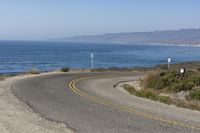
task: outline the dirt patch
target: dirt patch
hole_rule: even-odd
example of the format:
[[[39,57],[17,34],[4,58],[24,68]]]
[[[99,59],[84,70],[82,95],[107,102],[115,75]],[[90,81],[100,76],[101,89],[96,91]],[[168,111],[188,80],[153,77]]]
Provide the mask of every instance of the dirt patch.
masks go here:
[[[5,77],[0,75],[0,81],[1,81],[5,80]]]
[[[12,84],[16,82],[18,80],[23,78],[30,77],[30,74],[29,76],[25,75],[27,76],[18,76],[6,79],[4,81],[0,81],[0,132],[3,133],[71,133],[72,131],[67,128],[65,124],[59,123],[55,123],[42,118],[40,116],[33,112],[33,110],[29,108],[26,104],[22,102],[12,94],[11,88]]]

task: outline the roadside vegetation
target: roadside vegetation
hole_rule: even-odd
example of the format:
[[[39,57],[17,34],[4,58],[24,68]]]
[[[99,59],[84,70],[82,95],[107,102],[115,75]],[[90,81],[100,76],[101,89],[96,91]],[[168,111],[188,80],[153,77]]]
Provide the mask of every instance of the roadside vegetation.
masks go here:
[[[117,67],[101,68],[95,68],[90,71],[92,72],[124,72],[139,71],[141,72],[156,71],[158,70],[165,71],[168,69],[168,65],[166,64],[161,64],[151,67],[137,67],[121,68]],[[170,65],[170,70],[177,70],[177,72],[180,68],[184,67],[188,69],[189,70],[193,70],[191,71],[198,70],[200,71],[200,61],[194,61],[192,62],[188,62],[173,64]]]
[[[151,71],[146,74],[146,77],[141,80],[141,84],[142,88],[141,90],[138,90],[133,87],[129,85],[125,85],[123,86],[125,90],[127,90],[130,94],[145,98],[149,98],[149,99],[162,102],[168,104],[173,104],[177,106],[182,107],[193,109],[200,110],[200,73],[199,69],[194,70],[196,71],[188,70],[185,74],[181,74],[179,71],[175,70],[164,71],[162,70]]]
[[[40,74],[46,72],[52,72],[50,71],[39,71],[38,69],[34,68],[23,72],[15,73],[0,74],[0,81],[2,81],[6,79],[7,78],[16,76],[25,75],[35,75]],[[55,71],[68,72],[69,72],[70,67],[69,69],[69,67],[64,67],[59,70],[55,70]]]
[[[153,91],[149,89],[136,90],[135,88],[129,85],[126,84],[122,87],[124,87],[124,89],[128,91],[131,95],[135,95],[139,97],[148,98],[155,101],[159,101],[164,103],[169,104],[171,103],[171,99],[169,97],[165,96],[160,96],[158,95]]]
[[[40,71],[36,69],[33,69],[26,71],[25,74],[40,74]]]
[[[25,75],[31,75],[40,74],[40,71],[36,69],[31,69],[24,72],[16,73],[0,74],[0,81],[2,81],[6,79],[7,78],[16,76]]]
[[[61,67],[61,72],[68,72],[70,68],[68,67],[63,67],[62,69]]]
[[[200,102],[200,87],[195,87],[197,88],[193,88],[192,91],[190,91],[189,95],[186,97],[189,101],[190,99],[195,100],[199,100]]]
[[[95,68],[90,71],[93,72],[124,72],[139,71],[146,71],[152,68],[143,67],[139,67],[125,68],[111,67],[107,68]]]
[[[158,72],[149,74],[145,79],[144,82],[143,82],[146,88],[154,89],[159,90],[170,92],[191,91],[189,90],[191,90],[199,86],[200,86],[200,72],[189,71],[188,70],[186,74],[182,74],[176,71],[169,71],[165,72]]]

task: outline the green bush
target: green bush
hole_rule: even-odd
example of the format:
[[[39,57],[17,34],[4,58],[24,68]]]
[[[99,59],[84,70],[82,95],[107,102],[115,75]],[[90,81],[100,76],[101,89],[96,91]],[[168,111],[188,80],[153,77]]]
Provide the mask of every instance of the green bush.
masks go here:
[[[196,85],[192,82],[188,81],[188,82],[187,82],[182,81],[178,82],[172,85],[171,86],[168,90],[176,92],[185,91],[190,90]]]
[[[124,89],[126,90],[131,94],[136,96],[150,99],[155,101],[159,101],[164,103],[169,104],[172,102],[170,98],[166,96],[160,96],[156,93],[151,90],[147,89],[137,90],[136,91],[134,87],[128,85],[124,85]]]
[[[196,110],[200,110],[200,106],[199,106],[193,102],[188,102],[177,100],[176,101],[167,96],[159,96],[159,94],[158,94],[152,90],[146,89],[139,90],[135,90],[135,88],[131,86],[127,85],[124,85],[124,89],[128,91],[130,94],[135,95],[139,97],[148,98],[155,101],[159,101],[166,104],[173,104],[179,107],[188,108]],[[200,87],[195,87],[197,88],[193,89],[189,95],[190,96],[192,97],[189,99],[199,100],[200,98]]]
[[[62,70],[60,71],[64,72],[68,72],[69,71],[69,67],[64,67],[60,69]]]
[[[192,79],[194,82],[196,86],[200,86],[200,76],[198,75],[194,75],[192,78]]]
[[[122,87],[131,94],[134,95],[136,95],[136,91],[135,88],[129,85],[126,84]]]
[[[195,88],[197,89],[193,89],[189,94],[189,98],[193,99],[194,100],[200,100],[200,88]]]
[[[144,83],[146,88],[155,89],[161,89],[159,90],[165,89],[169,91],[176,92],[182,91],[182,90],[186,91],[187,90],[191,90],[193,87],[198,86],[200,85],[200,74],[196,72],[196,73],[192,71],[188,71],[185,75],[180,74],[179,72],[173,71],[169,71],[167,72],[155,73],[150,75],[146,78]]]
[[[157,81],[159,80],[159,76],[158,73],[150,73],[144,81],[143,83],[145,83],[145,86],[148,88],[160,88],[156,86],[159,86],[157,84],[158,82]]]
[[[159,96],[159,100],[158,98],[159,101],[167,104],[171,104],[172,102],[172,101],[169,97],[165,96]]]
[[[152,91],[147,89],[144,89],[140,91],[137,91],[137,96],[138,96],[151,99],[152,100],[158,100],[158,96],[153,92]]]

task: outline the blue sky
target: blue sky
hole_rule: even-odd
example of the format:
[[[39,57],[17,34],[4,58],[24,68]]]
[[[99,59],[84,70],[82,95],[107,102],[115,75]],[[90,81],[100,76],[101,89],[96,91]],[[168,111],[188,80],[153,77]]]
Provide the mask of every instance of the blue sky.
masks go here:
[[[123,32],[148,31],[174,29],[191,28],[200,28],[200,19],[199,15],[200,11],[200,0],[0,0],[0,40],[36,40],[67,37],[70,36],[83,35]]]

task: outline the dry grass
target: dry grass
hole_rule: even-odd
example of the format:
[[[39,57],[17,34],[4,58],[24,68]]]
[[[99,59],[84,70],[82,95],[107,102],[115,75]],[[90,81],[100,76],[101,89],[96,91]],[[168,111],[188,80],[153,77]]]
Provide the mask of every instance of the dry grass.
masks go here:
[[[36,69],[33,69],[26,71],[25,74],[40,74],[40,71]]]
[[[200,101],[196,100],[183,100],[185,101],[181,100],[173,99],[167,96],[160,96],[158,92],[154,90],[147,89],[137,90],[133,87],[129,85],[126,84],[122,87],[132,95],[134,95],[140,97],[147,98],[152,100],[161,102],[169,105],[170,104],[178,106],[176,107],[188,108],[194,110],[200,110]]]
[[[181,74],[177,71],[172,71],[168,70],[170,71],[160,71],[162,72],[156,71],[152,72],[147,75],[144,80],[143,83],[146,89],[147,88],[157,90],[166,90],[170,92],[191,91],[195,86],[200,86],[200,74],[199,72],[191,71],[186,71],[186,74]]]
[[[143,88],[146,88],[151,90],[151,93],[153,93],[156,95],[160,95],[161,93],[165,94],[169,94],[170,98],[171,99],[166,101],[170,103],[179,107],[187,108],[191,109],[200,110],[200,71],[194,71],[188,70],[185,76],[182,75],[179,73],[180,72],[168,70],[170,71],[163,71],[158,69],[154,71],[148,71],[145,76],[141,81],[141,83],[143,86]],[[189,93],[184,96],[186,98],[184,99],[177,97],[170,97],[177,93],[182,92],[180,91],[184,91]],[[156,96],[155,95],[156,99],[157,100],[162,102],[163,99]],[[154,100],[155,99],[149,98],[150,99]]]
[[[193,100],[187,101],[182,101],[178,100],[180,101],[173,101],[173,104],[179,107],[192,109],[193,110],[199,110],[200,112],[200,102],[198,101]]]
[[[167,104],[171,104],[172,102],[170,98],[166,96],[159,96],[159,94],[154,91],[149,89],[145,89],[137,90],[133,87],[129,85],[126,84],[122,87],[132,95],[135,95],[136,96],[150,99],[155,101],[159,101]]]
[[[158,70],[155,70],[147,71],[144,76],[145,77],[141,79],[141,85],[145,87],[146,85],[147,87],[147,84],[153,81],[158,74],[159,76],[160,70],[156,69]]]
[[[139,71],[143,72],[148,70],[152,68],[142,67],[136,67],[122,68],[115,67],[111,67],[109,68],[96,68],[91,70],[91,72],[128,72]]]

